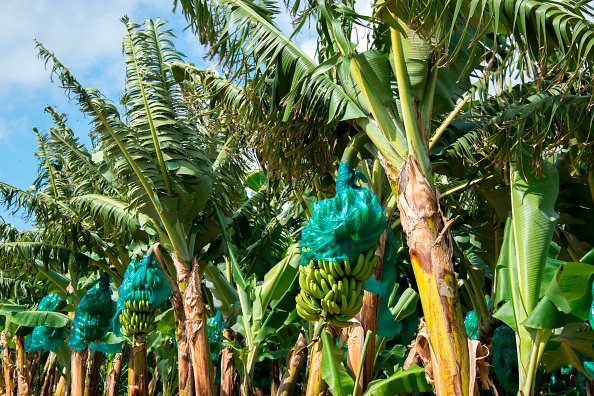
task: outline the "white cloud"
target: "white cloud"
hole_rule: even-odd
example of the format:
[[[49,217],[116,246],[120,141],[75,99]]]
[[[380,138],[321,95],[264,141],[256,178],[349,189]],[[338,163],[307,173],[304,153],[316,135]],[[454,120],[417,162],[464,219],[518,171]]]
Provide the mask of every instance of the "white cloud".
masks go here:
[[[10,139],[11,136],[22,135],[26,127],[25,121],[25,117],[11,118],[6,118],[0,117],[0,143],[2,143],[4,149],[9,148],[9,150],[14,148],[14,146]],[[8,151],[3,150],[5,155]]]
[[[120,18],[128,14],[133,22],[143,23],[144,19],[161,17],[180,21],[184,18],[179,14],[171,14],[172,2],[156,0],[126,0],[103,2],[93,1],[63,0],[59,2],[48,0],[29,1],[5,2],[0,18],[0,25],[7,34],[0,35],[0,45],[3,55],[3,60],[0,64],[0,92],[6,93],[15,88],[33,88],[46,83],[49,77],[37,55],[33,38],[37,38],[47,48],[55,53],[63,64],[70,68],[80,81],[92,75],[97,81],[102,80],[121,85],[123,81],[123,59],[121,53],[121,42],[126,30]]]
[[[316,52],[317,40],[317,36],[311,35],[309,35],[302,39],[299,44],[299,48],[312,59],[317,61]]]
[[[369,47],[369,35],[370,29],[364,26],[357,25],[356,24],[351,36],[351,40],[357,44],[357,51],[361,52],[366,51]],[[372,5],[371,0],[360,0],[355,2],[354,8],[357,13],[363,15],[368,16],[372,16]]]

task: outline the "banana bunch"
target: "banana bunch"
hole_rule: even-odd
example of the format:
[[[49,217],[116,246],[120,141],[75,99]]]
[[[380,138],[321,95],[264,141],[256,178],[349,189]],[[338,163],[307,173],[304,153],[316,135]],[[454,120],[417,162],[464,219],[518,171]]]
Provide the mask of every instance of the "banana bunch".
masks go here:
[[[296,308],[298,313],[303,319],[312,321],[317,320],[319,316],[324,316],[329,323],[337,327],[348,327],[350,324],[349,320],[360,311],[363,301],[363,289],[364,283],[373,273],[379,257],[375,255],[376,245],[353,261],[346,260],[341,262],[311,261],[308,265],[300,267],[299,284],[301,289],[296,298]]]
[[[127,336],[143,336],[148,334],[154,329],[155,309],[150,308],[149,300],[127,300],[124,304],[124,308],[119,317],[121,325],[121,333]]]

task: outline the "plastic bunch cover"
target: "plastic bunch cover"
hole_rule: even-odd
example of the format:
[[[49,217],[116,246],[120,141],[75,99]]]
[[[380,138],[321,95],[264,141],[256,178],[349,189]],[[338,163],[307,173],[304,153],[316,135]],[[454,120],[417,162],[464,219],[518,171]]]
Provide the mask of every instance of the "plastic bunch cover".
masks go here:
[[[24,345],[26,352],[46,351],[55,351],[65,337],[66,333],[66,328],[57,328],[45,326],[36,326],[31,334],[25,338],[25,345]],[[61,300],[58,294],[54,293],[51,293],[42,298],[36,310],[39,311],[47,311],[56,312],[63,308],[66,304],[66,301]]]
[[[466,313],[464,320],[464,324],[465,328],[467,334],[471,340],[478,340],[479,336],[478,335],[478,320],[475,309]]]
[[[223,338],[222,334],[224,329],[224,322],[222,313],[218,309],[214,316],[208,319],[207,323],[208,331],[207,329],[209,343],[220,342]],[[211,353],[211,358],[214,363],[218,358],[218,353]]]
[[[113,331],[116,335],[121,336],[121,325],[119,321],[119,316],[124,307],[125,301],[139,301],[147,298],[151,308],[155,308],[164,302],[171,295],[171,289],[163,273],[157,266],[156,261],[152,260],[152,255],[147,252],[139,263],[136,259],[131,260],[125,271],[123,280],[118,290],[118,299],[116,313],[113,319]]]
[[[361,172],[354,169],[347,163],[340,161],[336,183],[336,196],[332,198],[314,202],[312,206],[312,215],[302,233],[302,239],[300,244],[302,253],[301,264],[305,265],[312,260],[341,261],[352,259],[365,252],[375,244],[381,234],[386,228],[386,221],[379,203],[374,194],[366,188],[357,185],[358,180],[367,181]]]
[[[91,343],[104,338],[111,326],[112,319],[115,312],[116,305],[112,298],[112,292],[110,286],[110,277],[105,273],[86,293],[76,308],[72,328],[68,342],[68,346],[75,350],[80,350],[84,349]]]
[[[493,370],[500,384],[509,392],[513,394],[517,394],[519,389],[519,381],[515,332],[508,325],[501,325],[495,329],[492,339],[492,362]]]
[[[372,292],[380,296],[380,305],[378,309],[377,328],[377,335],[388,338],[393,338],[402,332],[403,324],[395,321],[394,315],[390,310],[388,303],[392,292],[396,284],[397,278],[396,265],[395,267],[397,248],[397,242],[392,230],[388,228],[388,238],[386,243],[382,265],[382,287],[373,287],[370,283],[374,282],[375,278],[371,277],[365,284],[365,290]]]

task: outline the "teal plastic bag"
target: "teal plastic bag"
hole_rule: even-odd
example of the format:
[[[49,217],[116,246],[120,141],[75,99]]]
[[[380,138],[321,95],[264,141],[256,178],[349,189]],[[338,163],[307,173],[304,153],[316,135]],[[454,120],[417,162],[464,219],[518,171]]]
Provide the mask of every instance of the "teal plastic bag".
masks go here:
[[[516,336],[514,331],[508,325],[501,325],[495,329],[492,339],[492,362],[493,370],[500,384],[509,392],[514,395],[518,393],[519,387],[519,380],[516,343]]]
[[[464,319],[464,323],[465,329],[467,334],[471,340],[478,340],[479,337],[478,332],[479,328],[477,315],[475,310],[467,312]]]
[[[56,328],[45,326],[36,326],[31,334],[25,338],[25,343],[24,347],[26,352],[34,352],[42,350],[46,352],[50,351],[53,352],[59,346],[66,335],[66,328]],[[67,303],[60,298],[58,294],[54,293],[51,293],[42,298],[36,310],[39,311],[45,311],[56,312],[63,308]]]
[[[119,315],[123,310],[125,301],[133,301],[148,300],[151,308],[155,308],[163,303],[171,294],[171,289],[163,273],[157,266],[156,261],[152,260],[152,255],[147,252],[139,263],[136,259],[131,260],[125,272],[123,280],[118,290],[118,299],[115,316],[113,318],[113,332],[118,336],[122,336],[121,329],[121,325],[119,321]]]
[[[354,169],[345,162],[340,162],[336,183],[336,197],[315,202],[312,206],[312,216],[303,230],[300,245],[302,254],[301,265],[307,265],[311,260],[340,261],[353,259],[370,249],[377,241],[382,232],[386,229],[386,221],[379,203],[374,194],[366,188],[358,185],[358,180],[367,181],[361,172]]]
[[[82,350],[88,347],[88,345],[104,338],[111,326],[113,316],[115,312],[116,305],[112,298],[112,291],[110,285],[110,275],[104,274],[86,293],[76,308],[71,331],[68,342],[68,346],[75,350]]]

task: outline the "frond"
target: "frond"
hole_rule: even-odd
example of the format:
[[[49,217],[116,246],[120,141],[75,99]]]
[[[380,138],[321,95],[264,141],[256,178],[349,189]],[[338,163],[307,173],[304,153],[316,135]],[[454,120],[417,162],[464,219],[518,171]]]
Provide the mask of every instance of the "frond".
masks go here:
[[[441,63],[447,65],[465,50],[473,54],[469,59],[482,58],[489,68],[498,69],[509,60],[513,58],[514,68],[519,74],[528,73],[533,78],[539,79],[549,76],[551,72],[560,75],[564,75],[572,82],[583,83],[581,89],[592,89],[592,82],[579,82],[579,75],[584,71],[592,71],[594,56],[594,23],[591,19],[594,9],[585,2],[542,0],[519,1],[515,0],[458,0],[454,1],[432,0],[413,0],[403,1],[385,0],[376,4],[380,13],[387,10],[417,32],[435,41],[442,56]],[[471,34],[471,39],[468,43],[458,38]]]
[[[242,103],[234,99],[241,97],[236,94],[224,96],[227,104],[240,104],[246,130],[257,132],[246,139],[258,150],[257,154],[268,172],[282,174],[288,179],[326,172],[332,167],[334,160],[334,143],[341,134],[348,133],[349,125],[345,121],[367,117],[366,111],[358,100],[358,92],[351,80],[339,82],[336,77],[342,68],[340,56],[329,60],[326,64],[318,65],[276,27],[271,16],[276,13],[276,9],[267,2],[259,5],[243,0],[209,2],[201,5],[196,2],[181,2],[185,14],[195,30],[204,28],[198,23],[204,15],[196,16],[202,11],[226,26],[211,37],[212,53],[220,57],[223,65],[231,67],[228,71],[229,79],[220,78],[216,85],[212,76],[208,82],[218,95],[224,92],[220,89],[232,83],[243,87]]]
[[[85,89],[56,57],[39,43],[37,43],[40,58],[46,63],[52,62],[52,74],[56,74],[67,93],[75,95],[82,112],[91,117],[93,126],[92,133],[94,138],[99,138],[98,153],[110,166],[120,185],[127,187],[127,194],[131,201],[140,206],[144,205],[148,206],[146,210],[155,212],[157,210],[155,204],[151,198],[152,190],[164,186],[158,170],[154,165],[151,156],[140,144],[136,132],[130,129],[121,119],[117,108],[106,100],[98,90],[91,88]],[[137,165],[142,163],[142,171]]]
[[[47,265],[51,263],[53,267],[65,272],[71,268],[75,268],[79,271],[84,272],[93,260],[89,255],[60,246],[38,241],[17,241],[13,242],[0,243],[0,254],[5,258],[12,258],[11,261],[18,260],[25,262],[34,263],[37,259]]]
[[[125,233],[132,235],[136,241],[141,241],[148,242],[148,236],[142,228],[133,211],[125,202],[121,201],[116,198],[97,194],[89,194],[76,197],[72,199],[72,205],[80,210],[81,216],[87,217],[87,221],[95,224],[96,233],[100,229],[105,231],[102,233],[109,235],[113,233],[123,237]],[[150,224],[143,224],[144,229],[154,229],[155,226]]]
[[[108,195],[119,196],[118,187],[113,176],[110,172],[106,163],[98,158],[94,158],[84,145],[79,142],[79,138],[75,137],[72,130],[66,124],[66,115],[58,113],[55,108],[48,106],[45,110],[51,117],[54,122],[54,127],[50,128],[50,138],[48,144],[48,148],[55,153],[59,153],[63,157],[67,175],[72,181],[74,185],[73,196],[83,194],[101,192]]]
[[[490,133],[489,145],[497,150],[488,149],[493,161],[501,162],[511,158],[517,162],[525,155],[524,150],[528,150],[530,157],[538,164],[541,160],[558,154],[572,146],[577,146],[578,151],[577,160],[590,158],[593,153],[592,148],[594,141],[594,114],[591,110],[592,97],[588,95],[563,94],[553,88],[549,90],[527,96],[520,100],[516,99],[490,123],[484,126]]]

